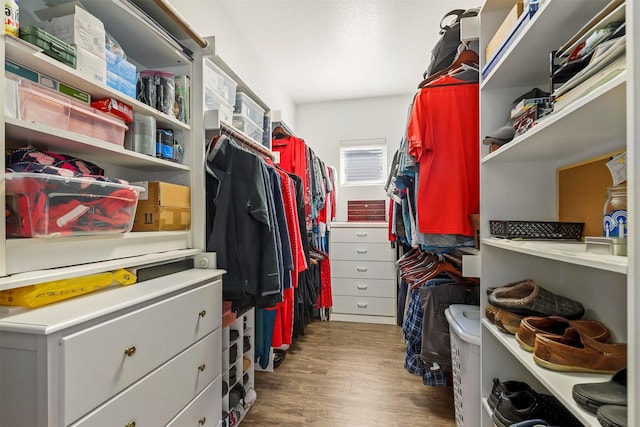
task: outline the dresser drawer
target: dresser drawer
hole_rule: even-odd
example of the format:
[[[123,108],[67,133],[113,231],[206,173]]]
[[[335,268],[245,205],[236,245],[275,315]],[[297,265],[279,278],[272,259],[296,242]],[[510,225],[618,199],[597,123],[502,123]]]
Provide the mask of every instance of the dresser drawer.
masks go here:
[[[73,427],[87,427],[122,426],[135,422],[135,426],[161,426],[166,424],[220,374],[221,336],[221,328],[206,337],[101,406],[74,424]]]
[[[336,242],[331,247],[331,260],[359,260],[382,261],[394,261],[394,252],[388,243],[350,243]]]
[[[395,274],[395,263],[390,261],[351,261],[333,260],[332,258],[331,267],[331,273],[332,277],[351,278],[374,278],[372,279],[388,278],[393,279]]]
[[[357,242],[380,243],[389,243],[388,231],[387,228],[347,227],[335,227],[335,226],[330,229],[330,238],[332,242]]]
[[[213,282],[140,309],[62,338],[61,355],[64,385],[64,419],[66,424],[75,420],[157,367],[221,325],[220,283]]]
[[[222,392],[221,375],[214,380],[208,386],[173,419],[167,425],[167,427],[216,427],[220,419],[222,411]]]
[[[394,316],[396,311],[395,302],[394,298],[364,297],[335,295],[333,299],[332,313],[365,315],[386,316]]]
[[[394,280],[390,279],[359,279],[337,278],[332,277],[332,291],[333,295],[352,296],[394,298],[396,293],[396,288]]]

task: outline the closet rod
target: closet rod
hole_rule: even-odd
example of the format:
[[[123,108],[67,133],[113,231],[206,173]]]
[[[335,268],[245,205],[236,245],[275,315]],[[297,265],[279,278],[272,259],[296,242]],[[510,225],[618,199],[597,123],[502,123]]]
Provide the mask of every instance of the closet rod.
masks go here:
[[[171,4],[166,0],[154,0],[154,3],[161,9],[165,12],[168,17],[172,20],[192,39],[202,48],[208,47],[208,41],[199,35],[193,28]]]
[[[246,135],[227,123],[220,121],[220,130],[227,135],[234,137],[235,141],[241,143],[248,148],[274,160],[275,158],[274,154],[264,146],[260,145]]]

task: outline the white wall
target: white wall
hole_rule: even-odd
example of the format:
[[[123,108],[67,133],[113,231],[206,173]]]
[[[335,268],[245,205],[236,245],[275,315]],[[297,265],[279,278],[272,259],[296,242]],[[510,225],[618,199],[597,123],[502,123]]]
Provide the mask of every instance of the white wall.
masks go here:
[[[367,139],[385,138],[387,143],[388,168],[390,168],[393,155],[398,148],[406,126],[407,113],[413,94],[401,96],[395,96],[297,105],[295,131],[297,136],[301,137],[326,164],[334,166],[339,171],[340,161],[339,144],[341,140]],[[347,200],[358,200],[386,199],[386,194],[381,184],[374,186],[339,186],[338,191],[336,221],[347,221]]]
[[[269,72],[264,61],[240,31],[225,9],[219,2],[211,1],[207,3],[206,13],[203,13],[202,2],[187,0],[170,0],[170,2],[202,37],[215,36],[215,52],[242,80],[265,103],[273,110],[281,110],[282,119],[295,130],[296,127],[296,111],[294,101],[275,82],[274,76]]]

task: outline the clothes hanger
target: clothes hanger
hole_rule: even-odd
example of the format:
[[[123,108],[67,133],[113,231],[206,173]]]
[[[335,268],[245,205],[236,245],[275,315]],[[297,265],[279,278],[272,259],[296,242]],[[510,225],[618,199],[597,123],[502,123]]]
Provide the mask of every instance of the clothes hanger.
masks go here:
[[[421,82],[418,86],[418,88],[424,88],[430,83],[443,77],[449,74],[450,71],[458,68],[464,63],[471,67],[477,67],[479,63],[479,58],[476,52],[470,49],[464,48],[459,54],[452,64],[448,67],[428,77]]]
[[[443,261],[438,264],[434,268],[430,270],[417,282],[413,285],[411,289],[415,289],[421,286],[429,280],[434,278],[443,273],[448,273],[454,280],[460,284],[464,283],[463,282],[462,277],[462,273],[448,261]]]
[[[287,132],[285,130],[282,126],[278,125],[272,131],[272,139],[278,139],[290,137],[291,135]]]

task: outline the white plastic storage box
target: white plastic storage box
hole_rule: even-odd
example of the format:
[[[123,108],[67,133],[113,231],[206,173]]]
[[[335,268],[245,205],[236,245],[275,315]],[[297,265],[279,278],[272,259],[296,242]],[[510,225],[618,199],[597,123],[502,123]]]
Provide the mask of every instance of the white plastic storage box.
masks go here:
[[[6,190],[6,232],[8,237],[53,237],[98,234],[124,233],[131,230],[140,193],[144,191],[143,187],[99,181],[89,178],[66,177],[42,173],[7,173],[5,186]]]
[[[449,324],[452,362],[455,411],[456,422],[458,427],[477,425],[481,415],[480,376],[480,313],[478,305],[452,304],[445,311],[445,316]]]
[[[218,110],[219,119],[231,125],[233,118],[233,105],[228,103],[225,99],[216,92],[208,88],[205,88],[204,95],[204,110]]]
[[[236,96],[235,109],[235,113],[240,114],[246,116],[256,124],[262,124],[263,122],[265,110],[243,92],[238,92]]]
[[[239,114],[233,114],[233,126],[246,134],[258,143],[262,143],[263,130],[262,126],[259,126],[247,117],[243,115]]]
[[[100,111],[85,104],[32,83],[21,79],[18,84],[18,96],[20,119],[40,123],[61,129],[67,130],[122,146],[124,142],[124,136],[127,128],[123,120]]]
[[[206,91],[208,89],[213,91],[222,97],[230,105],[235,105],[236,99],[236,95],[237,83],[209,59],[205,58],[203,61],[204,66],[203,69],[203,85]]]

